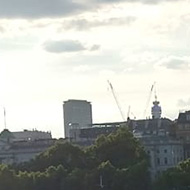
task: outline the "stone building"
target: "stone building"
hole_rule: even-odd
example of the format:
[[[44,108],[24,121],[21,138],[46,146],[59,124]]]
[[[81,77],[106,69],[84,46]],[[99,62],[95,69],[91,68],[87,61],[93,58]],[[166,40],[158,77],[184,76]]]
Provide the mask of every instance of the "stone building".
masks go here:
[[[4,129],[0,134],[0,163],[9,164],[26,162],[32,159],[37,155],[41,153],[51,146],[55,143],[55,139],[52,139],[50,133],[42,132],[39,131],[39,135],[37,130],[33,131],[13,132],[8,131],[10,130]]]

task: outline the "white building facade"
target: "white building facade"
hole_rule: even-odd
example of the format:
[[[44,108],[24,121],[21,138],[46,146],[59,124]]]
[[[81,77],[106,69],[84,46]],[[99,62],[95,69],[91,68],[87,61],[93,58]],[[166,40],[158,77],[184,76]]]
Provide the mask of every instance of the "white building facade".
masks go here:
[[[161,174],[161,173],[169,168],[175,167],[178,163],[183,161],[184,159],[184,149],[183,144],[181,141],[167,137],[161,137],[157,136],[159,137],[155,137],[149,138],[151,137],[145,138],[145,137],[139,140],[142,142],[142,143],[148,156],[149,156],[150,164],[150,171],[152,179],[154,179]]]

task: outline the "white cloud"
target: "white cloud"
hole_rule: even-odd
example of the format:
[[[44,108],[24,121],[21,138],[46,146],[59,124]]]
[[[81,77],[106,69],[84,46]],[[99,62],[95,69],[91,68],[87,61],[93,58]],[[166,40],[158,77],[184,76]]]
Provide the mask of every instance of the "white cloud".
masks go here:
[[[93,45],[90,49],[90,51],[95,51],[100,49],[100,45],[95,45],[97,44]]]
[[[75,67],[74,67],[73,71],[77,73],[82,73],[89,72],[91,69],[92,68],[88,65],[80,65]]]
[[[187,108],[185,109],[190,108],[190,98],[189,98],[185,100],[183,99],[179,99],[177,105],[182,108]]]
[[[78,30],[87,30],[98,27],[113,26],[120,26],[129,25],[137,20],[136,19],[136,18],[132,16],[123,17],[119,16],[121,17],[113,17],[101,20],[89,20],[85,18],[82,18],[70,20],[63,22],[62,27],[58,30],[69,30],[73,29]]]

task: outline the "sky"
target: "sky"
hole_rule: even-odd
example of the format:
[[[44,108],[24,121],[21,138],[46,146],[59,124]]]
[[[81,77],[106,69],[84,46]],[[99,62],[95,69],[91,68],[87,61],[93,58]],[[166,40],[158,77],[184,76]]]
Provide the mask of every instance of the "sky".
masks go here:
[[[66,0],[13,0],[0,0],[0,120],[0,130],[4,129],[3,109],[6,108],[6,127],[11,131],[31,130],[50,131],[55,138],[64,137],[62,104],[69,99],[78,99],[90,101],[92,105],[94,123],[102,122],[123,121],[118,109],[111,90],[107,81],[111,82],[123,113],[127,117],[139,119],[152,116],[150,110],[156,93],[162,107],[162,116],[175,120],[180,112],[190,109],[190,57],[189,53],[190,41],[190,0],[184,0]],[[151,87],[155,83],[154,90],[151,94]]]

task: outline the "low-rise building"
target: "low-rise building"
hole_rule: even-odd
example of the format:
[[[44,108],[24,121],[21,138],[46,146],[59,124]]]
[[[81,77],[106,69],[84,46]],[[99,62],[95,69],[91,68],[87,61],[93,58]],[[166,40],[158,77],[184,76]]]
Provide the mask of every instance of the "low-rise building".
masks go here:
[[[35,129],[33,130],[28,130],[13,132],[12,133],[14,137],[14,141],[29,140],[47,139],[51,139],[52,137],[51,132],[49,132],[39,131]]]
[[[6,129],[1,132],[0,137],[0,163],[9,164],[26,162],[32,159],[37,155],[41,153],[51,146],[55,143],[55,139],[52,139],[50,133],[41,132],[35,131],[24,131],[22,135],[22,132],[10,132],[10,131]]]
[[[173,126],[173,133],[176,138],[181,140],[182,142],[183,140],[184,154],[184,159],[186,159],[190,158],[190,111],[187,111],[179,113],[178,119],[175,122]]]

